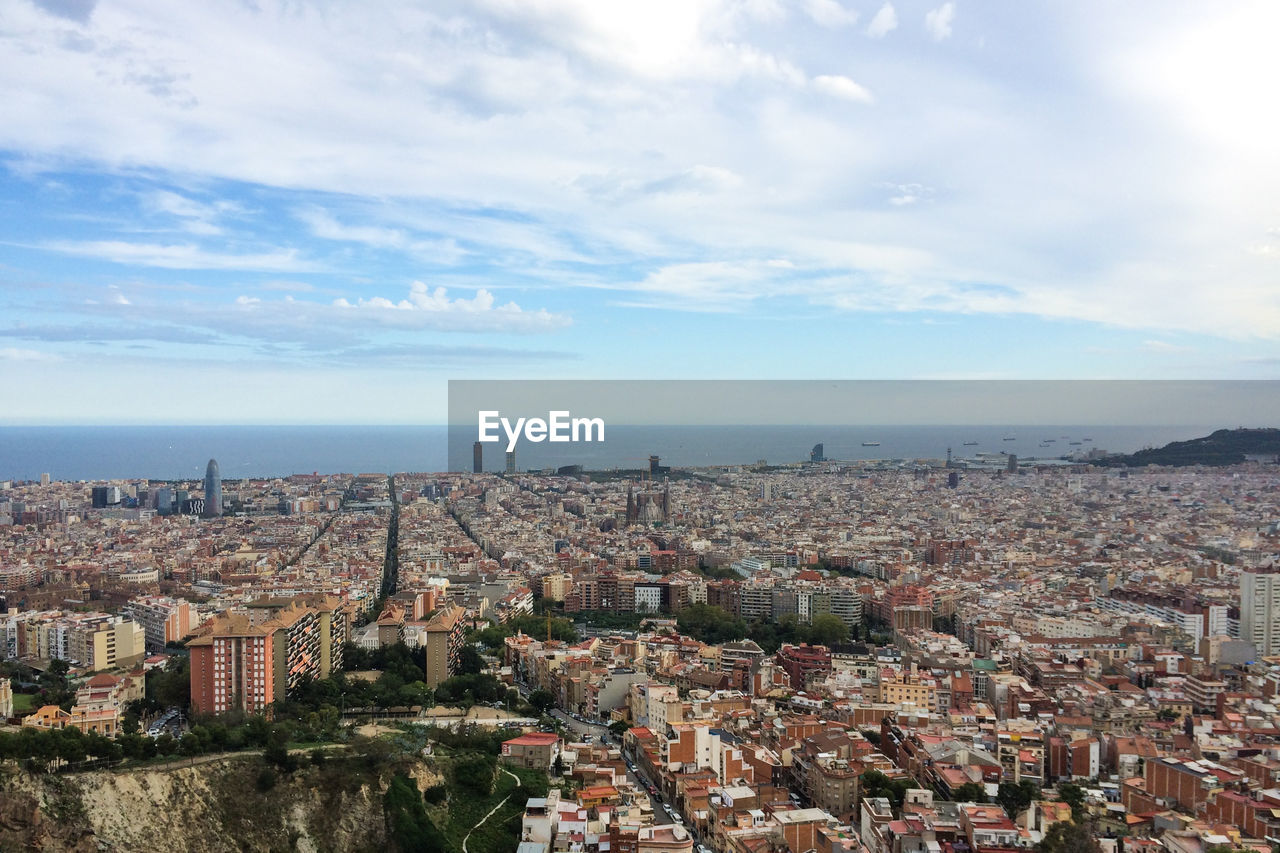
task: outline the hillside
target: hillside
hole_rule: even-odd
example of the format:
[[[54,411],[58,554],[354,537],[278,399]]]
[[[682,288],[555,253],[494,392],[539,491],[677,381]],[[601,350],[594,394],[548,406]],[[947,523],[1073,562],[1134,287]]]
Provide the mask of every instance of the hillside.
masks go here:
[[[0,850],[94,851],[163,849],[168,853],[231,853],[235,851],[387,851],[390,847],[384,810],[384,794],[391,777],[390,771],[371,771],[362,762],[336,760],[319,767],[307,766],[275,782],[263,792],[262,763],[254,757],[239,756],[176,769],[146,769],[122,772],[101,771],[62,775],[35,775],[0,766]],[[441,779],[420,762],[409,771],[422,790],[439,783]]]
[[[1118,454],[1096,461],[1097,465],[1112,467],[1140,467],[1150,465],[1181,466],[1196,465],[1221,466],[1242,463],[1249,457],[1280,455],[1280,429],[1271,428],[1251,429],[1220,429],[1207,436],[1168,444],[1160,448],[1144,449],[1131,454]]]

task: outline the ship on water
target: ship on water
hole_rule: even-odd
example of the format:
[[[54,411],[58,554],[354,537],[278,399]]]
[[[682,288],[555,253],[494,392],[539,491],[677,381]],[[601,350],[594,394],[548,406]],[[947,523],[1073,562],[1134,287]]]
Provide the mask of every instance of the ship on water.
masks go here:
[[[865,441],[860,444],[864,447],[876,447],[880,446],[880,441]]]

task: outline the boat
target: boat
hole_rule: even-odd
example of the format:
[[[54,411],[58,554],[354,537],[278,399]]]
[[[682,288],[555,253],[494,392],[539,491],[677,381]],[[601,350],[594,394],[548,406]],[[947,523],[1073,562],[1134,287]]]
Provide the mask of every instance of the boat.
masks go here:
[[[976,446],[980,443],[976,441],[967,441],[962,443],[965,446]]]
[[[1043,440],[1043,443],[1053,443],[1057,440],[1052,438],[1048,438]]]
[[[1078,441],[1073,441],[1068,443],[1072,446],[1078,446],[1082,444],[1082,442]]]
[[[1038,446],[1042,448],[1049,447],[1050,445],[1048,441],[1042,441]]]
[[[1085,442],[1091,442],[1094,440],[1090,437],[1086,437],[1082,439]]]
[[[1011,436],[1006,436],[1001,440],[1006,441],[1015,441],[1017,437]]]
[[[876,447],[880,446],[880,441],[865,441],[861,443],[863,447]]]

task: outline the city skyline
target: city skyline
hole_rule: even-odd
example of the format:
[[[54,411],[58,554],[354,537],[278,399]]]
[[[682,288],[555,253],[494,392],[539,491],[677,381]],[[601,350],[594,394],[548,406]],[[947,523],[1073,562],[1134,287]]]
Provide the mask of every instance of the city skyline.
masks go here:
[[[1267,3],[986,8],[964,2],[655,3],[609,7],[580,2],[401,5],[372,16],[364,6],[260,4],[219,10],[147,2],[19,0],[0,11],[14,62],[4,63],[0,165],[4,321],[0,323],[5,423],[440,423],[448,378],[1275,378],[1279,327],[1276,117],[1263,108],[1280,65],[1268,42],[1280,12]]]

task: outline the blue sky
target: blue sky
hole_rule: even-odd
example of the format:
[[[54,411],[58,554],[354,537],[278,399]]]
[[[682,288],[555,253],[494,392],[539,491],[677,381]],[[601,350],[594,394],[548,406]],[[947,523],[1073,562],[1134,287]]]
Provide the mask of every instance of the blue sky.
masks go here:
[[[1270,106],[1280,74],[1280,7],[1273,3],[982,4],[969,2],[476,0],[456,3],[275,2],[192,4],[144,0],[14,0],[0,13],[0,386],[2,423],[440,423],[448,378],[1273,378],[1280,377],[1280,118]]]

